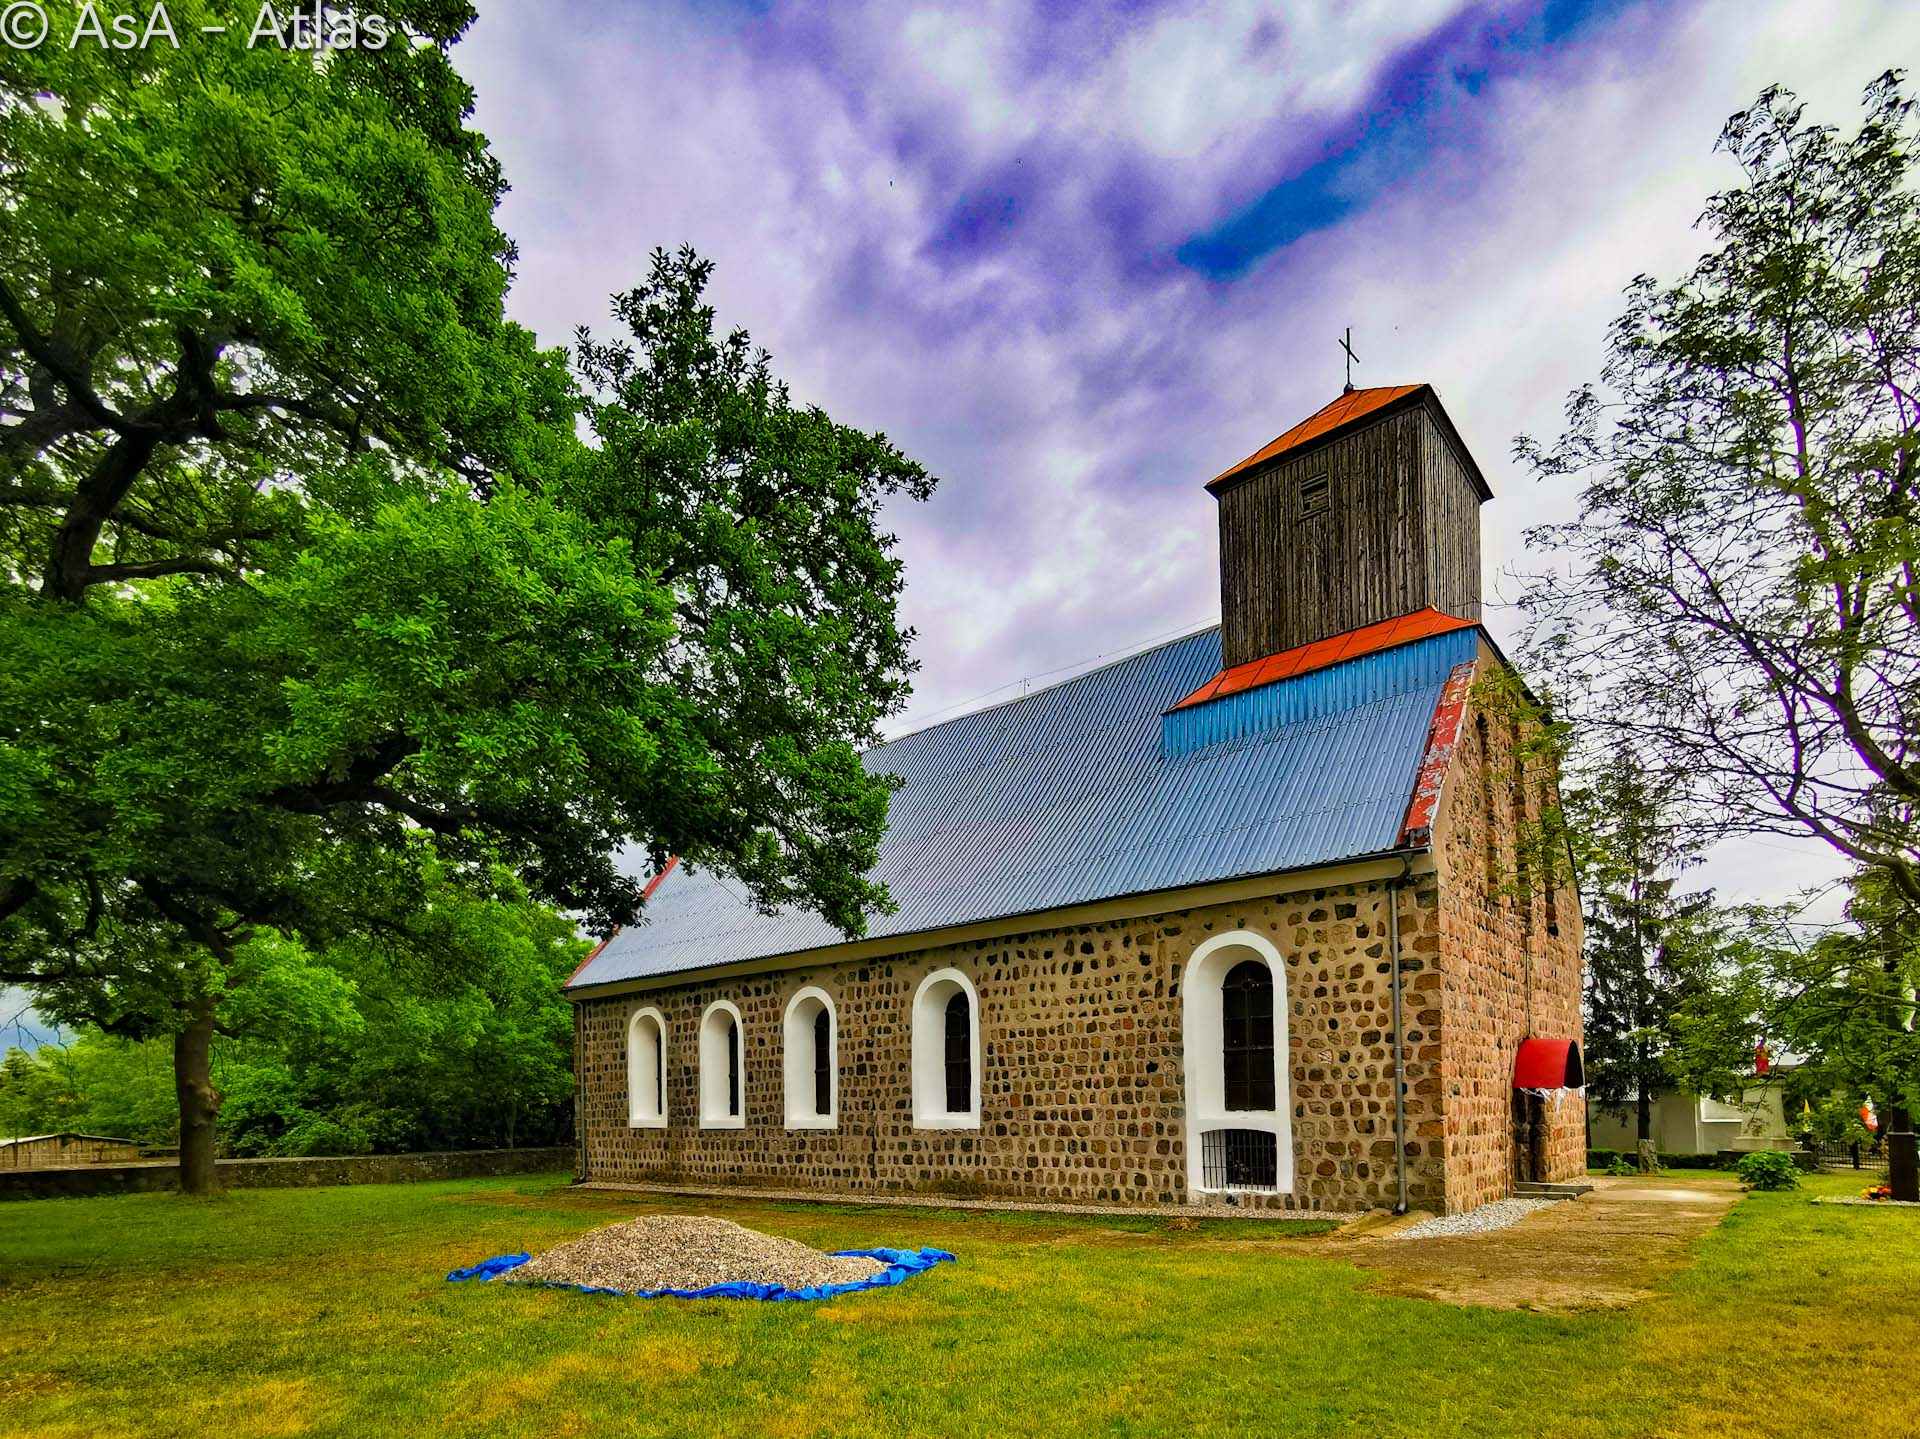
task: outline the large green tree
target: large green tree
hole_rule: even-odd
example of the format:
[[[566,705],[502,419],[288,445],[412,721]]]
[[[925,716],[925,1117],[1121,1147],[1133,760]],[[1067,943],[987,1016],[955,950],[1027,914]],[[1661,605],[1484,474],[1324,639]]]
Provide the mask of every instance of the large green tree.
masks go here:
[[[1904,900],[1880,871],[1866,870],[1855,876],[1844,922],[1817,933],[1781,914],[1756,914],[1724,984],[1689,997],[1681,1008],[1681,1063],[1699,1064],[1718,1034],[1764,1035],[1771,1045],[1802,1060],[1793,1087],[1802,1096],[1821,1095],[1828,1140],[1836,1139],[1833,1122],[1853,1113],[1863,1099],[1871,1100],[1887,1132],[1893,1116],[1920,1108],[1920,1025],[1916,1025],[1914,994],[1920,987],[1920,933]]]
[[[1741,168],[1741,182],[1710,198],[1700,222],[1713,247],[1676,283],[1638,277],[1610,334],[1601,382],[1572,396],[1567,433],[1552,446],[1521,440],[1517,452],[1548,480],[1577,479],[1579,516],[1529,536],[1554,562],[1528,589],[1530,670],[1555,676],[1559,711],[1604,744],[1629,740],[1687,826],[1699,835],[1809,833],[1878,875],[1914,916],[1920,909],[1920,527],[1914,486],[1920,458],[1920,199],[1915,105],[1892,73],[1867,89],[1864,121],[1851,135],[1807,121],[1795,98],[1776,87],[1727,123],[1720,145]],[[1897,1111],[1896,1185],[1915,1190],[1910,1117]]]
[[[758,904],[809,904],[852,935],[887,896],[866,880],[884,824],[886,789],[857,759],[904,693],[910,660],[895,618],[901,568],[877,515],[890,495],[925,496],[932,481],[891,445],[794,403],[743,334],[716,334],[697,257],[656,253],[643,283],[615,303],[626,339],[581,342],[579,383],[502,312],[514,251],[492,220],[503,185],[446,54],[471,12],[433,3],[382,7],[408,41],[311,60],[229,36],[130,53],[50,47],[0,60],[0,653],[0,979],[56,996],[58,1013],[127,1035],[173,1035],[185,1187],[210,1187],[219,1098],[209,1068],[213,1038],[278,1018],[249,995],[328,996],[312,957],[357,935],[409,939],[435,885],[494,895],[504,867],[535,901],[578,913],[600,930],[636,917],[640,885],[613,860],[624,845],[733,873]],[[458,980],[428,966],[420,985]]]
[[[560,987],[589,946],[566,917],[517,897],[517,886],[503,875],[500,897],[478,898],[469,887],[435,885],[405,935],[352,934],[312,956],[273,930],[260,935],[268,973],[239,988],[222,1021],[245,1036],[216,1038],[211,1075],[224,1096],[217,1124],[223,1148],[238,1154],[292,1155],[385,1152],[563,1142],[570,1132],[572,1013]],[[162,1145],[178,1141],[171,1047],[164,1038],[128,1039],[85,1025],[29,1054],[15,1048],[0,1065],[0,1136],[72,1128]],[[62,1002],[56,986],[41,997],[50,1008]]]
[[[1638,1140],[1652,1141],[1652,1101],[1676,1082],[1668,1061],[1676,1040],[1675,1019],[1691,992],[1713,980],[1704,939],[1711,926],[1711,896],[1679,892],[1678,878],[1693,856],[1675,837],[1665,806],[1632,748],[1620,745],[1565,798],[1568,823],[1580,840],[1585,944],[1585,1049],[1589,1097],[1613,1110],[1634,1112]]]
[[[276,1043],[241,1043],[217,1049],[215,1071],[225,1094],[220,1130],[228,1146],[240,1153],[293,1154],[415,1150],[564,1142],[570,1132],[572,1013],[561,987],[588,947],[565,917],[516,899],[509,884],[501,898],[485,899],[443,886],[413,921],[419,932],[398,943],[382,934],[348,936],[316,959],[342,976],[352,993],[347,1022],[302,1028]]]

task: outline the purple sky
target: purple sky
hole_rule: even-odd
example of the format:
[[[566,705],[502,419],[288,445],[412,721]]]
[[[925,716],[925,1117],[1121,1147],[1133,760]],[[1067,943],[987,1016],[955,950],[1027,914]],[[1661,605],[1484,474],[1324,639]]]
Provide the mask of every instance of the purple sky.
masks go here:
[[[1362,384],[1433,382],[1497,492],[1483,512],[1490,629],[1507,637],[1523,528],[1564,511],[1566,496],[1538,488],[1507,460],[1516,433],[1552,431],[1566,391],[1597,370],[1600,337],[1633,273],[1674,274],[1702,248],[1690,227],[1705,195],[1734,173],[1711,147],[1723,118],[1776,79],[1799,91],[1825,120],[1852,125],[1860,88],[1880,70],[1920,54],[1920,7],[1893,5],[1388,2],[1217,6],[848,3],[827,5],[491,5],[457,55],[512,184],[503,221],[523,252],[513,312],[554,343],[583,321],[605,329],[607,295],[640,279],[651,247],[689,242],[718,263],[714,292],[724,322],[748,327],[798,393],[846,421],[885,431],[944,480],[933,503],[897,513],[923,667],[904,729],[1218,618],[1215,512],[1202,483],[1333,397],[1343,378],[1335,336],[1352,325]],[[1772,838],[1726,847],[1705,876],[1731,894],[1783,893],[1838,866]]]

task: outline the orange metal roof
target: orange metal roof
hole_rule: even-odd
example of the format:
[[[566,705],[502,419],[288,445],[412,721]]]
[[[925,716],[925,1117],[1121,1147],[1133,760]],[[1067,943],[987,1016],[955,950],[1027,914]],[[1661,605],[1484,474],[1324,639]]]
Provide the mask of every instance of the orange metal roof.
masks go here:
[[[1231,478],[1312,441],[1427,387],[1424,383],[1394,386],[1363,388],[1344,392],[1334,400],[1210,482],[1207,487],[1210,491]]]
[[[1473,622],[1427,608],[1226,669],[1174,705],[1175,710],[1231,695],[1425,638],[1473,626]]]

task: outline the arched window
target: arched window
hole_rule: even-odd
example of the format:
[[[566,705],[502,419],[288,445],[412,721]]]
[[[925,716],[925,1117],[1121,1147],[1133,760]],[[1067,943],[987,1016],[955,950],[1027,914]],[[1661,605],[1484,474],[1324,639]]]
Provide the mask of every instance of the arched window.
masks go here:
[[[1275,1106],[1272,975],[1265,962],[1249,958],[1235,965],[1222,983],[1222,1001],[1225,1108],[1231,1112],[1271,1111]]]
[[[913,1005],[913,1106],[915,1127],[926,1129],[980,1127],[981,1047],[977,994],[970,980],[957,969],[942,969],[926,976],[916,992]]]
[[[1288,1095],[1286,973],[1282,956],[1268,939],[1247,930],[1210,937],[1193,952],[1182,977],[1182,1054],[1189,1191],[1200,1194],[1225,1191],[1291,1192],[1293,1185],[1290,1100]]]
[[[739,1030],[737,1021],[728,1020],[726,1033],[727,1043],[728,1094],[727,1115],[737,1117],[741,1115],[740,1072],[740,1055]]]
[[[744,1128],[744,1065],[743,1028],[738,1010],[730,1001],[722,1000],[710,1004],[702,1016],[699,1039],[699,1065],[700,1123],[703,1128]]]
[[[663,1128],[666,1124],[665,1066],[666,1062],[665,1023],[659,1010],[648,1006],[636,1011],[630,1018],[627,1043],[627,1071],[630,1127]]]
[[[784,1101],[787,1129],[831,1128],[837,1125],[837,1018],[831,997],[819,987],[809,986],[798,991],[789,1002],[784,1020]]]
[[[1485,903],[1490,907],[1498,907],[1502,898],[1503,882],[1494,797],[1494,759],[1489,728],[1485,714],[1475,717],[1475,729],[1480,770],[1482,821],[1482,843],[1485,872]]]
[[[944,1049],[945,1095],[946,1108],[949,1113],[965,1113],[971,1108],[972,1029],[969,997],[963,992],[954,992],[946,1003],[944,1020],[945,1040]]]
[[[823,1008],[815,1016],[813,1026],[813,1097],[815,1114],[823,1116],[830,1114],[832,1109],[832,1097],[831,1022],[828,1014]]]

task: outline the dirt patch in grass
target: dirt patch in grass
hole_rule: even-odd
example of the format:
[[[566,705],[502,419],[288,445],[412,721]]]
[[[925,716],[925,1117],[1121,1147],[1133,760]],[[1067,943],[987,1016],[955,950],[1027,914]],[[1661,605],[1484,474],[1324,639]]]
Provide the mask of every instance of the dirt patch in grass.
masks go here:
[[[1623,1308],[1651,1297],[1666,1277],[1686,1264],[1692,1244],[1719,1223],[1741,1194],[1731,1180],[1705,1175],[1698,1181],[1666,1178],[1597,1181],[1593,1193],[1541,1211],[1508,1228],[1484,1234],[1413,1240],[1367,1237],[1323,1242],[1321,1252],[1333,1251],[1380,1276],[1370,1287],[1376,1292],[1498,1308],[1562,1312]]]

